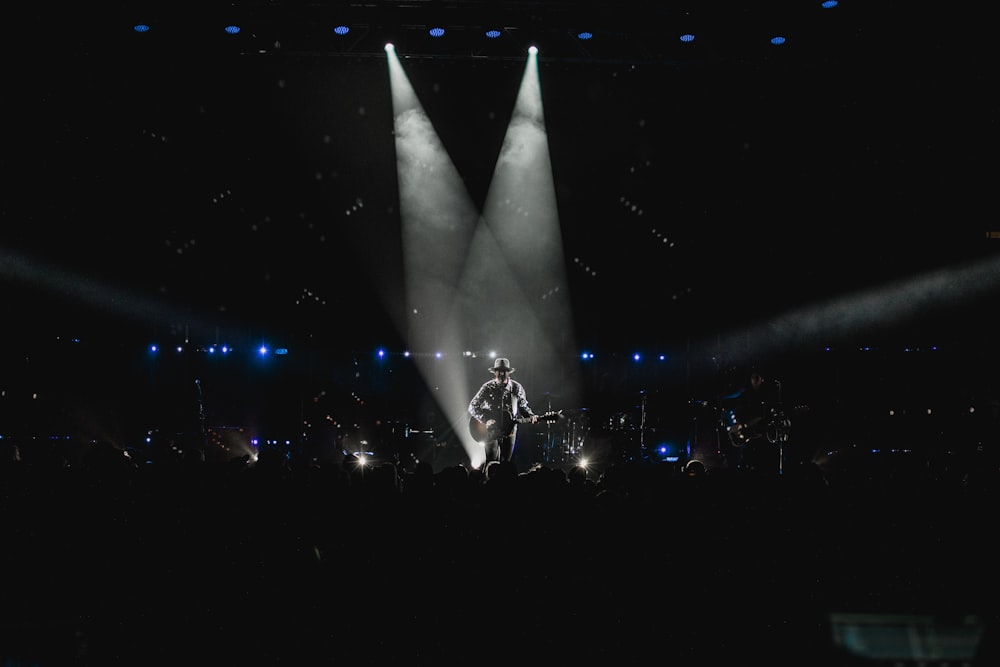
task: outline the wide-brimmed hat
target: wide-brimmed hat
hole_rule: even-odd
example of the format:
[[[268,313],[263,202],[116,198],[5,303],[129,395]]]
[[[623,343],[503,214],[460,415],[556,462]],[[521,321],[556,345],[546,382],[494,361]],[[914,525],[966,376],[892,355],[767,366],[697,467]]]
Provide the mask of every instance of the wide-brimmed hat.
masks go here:
[[[509,359],[505,358],[496,358],[494,364],[492,367],[488,369],[489,372],[504,371],[512,374],[515,370],[510,364]]]

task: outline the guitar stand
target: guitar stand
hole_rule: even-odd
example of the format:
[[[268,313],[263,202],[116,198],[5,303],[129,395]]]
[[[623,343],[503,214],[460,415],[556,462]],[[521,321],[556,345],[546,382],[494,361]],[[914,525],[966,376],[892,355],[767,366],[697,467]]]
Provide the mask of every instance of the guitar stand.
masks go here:
[[[785,453],[785,444],[788,440],[791,423],[790,419],[784,414],[781,399],[781,382],[776,380],[775,382],[778,388],[778,399],[775,407],[770,412],[767,430],[767,440],[773,444],[778,444],[778,474],[782,475],[784,471]]]
[[[779,406],[773,414],[771,422],[769,423],[767,437],[769,442],[773,444],[778,444],[778,475],[783,474],[785,458],[785,444],[789,438],[789,431],[791,424],[790,420],[786,417]]]
[[[641,461],[646,462],[649,458],[646,450],[645,437],[647,406],[647,395],[645,391],[642,391],[640,422],[639,433],[639,456]]]

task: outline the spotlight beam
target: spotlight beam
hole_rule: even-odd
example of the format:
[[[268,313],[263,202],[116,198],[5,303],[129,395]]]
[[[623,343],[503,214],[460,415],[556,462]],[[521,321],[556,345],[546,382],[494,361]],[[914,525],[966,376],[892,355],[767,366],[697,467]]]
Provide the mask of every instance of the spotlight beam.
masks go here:
[[[755,326],[728,333],[715,344],[703,343],[706,350],[715,347],[728,351],[732,360],[737,363],[749,361],[778,351],[823,341],[828,341],[890,327],[898,327],[933,314],[971,305],[1000,290],[1000,258],[995,257],[977,261],[964,266],[945,268],[838,298],[825,303],[784,313]]]

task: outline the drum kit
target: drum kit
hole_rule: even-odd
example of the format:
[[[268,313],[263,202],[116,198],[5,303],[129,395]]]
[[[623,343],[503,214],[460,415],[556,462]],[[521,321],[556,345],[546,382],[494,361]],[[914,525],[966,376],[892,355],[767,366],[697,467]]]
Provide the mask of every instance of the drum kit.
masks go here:
[[[622,410],[592,410],[587,407],[561,410],[562,419],[546,424],[541,454],[545,463],[576,463],[582,458],[600,459],[606,462],[617,460],[631,461],[649,459],[647,448],[657,437],[658,424],[648,408],[646,392],[641,392],[641,403]],[[780,404],[762,405],[759,413],[745,414],[723,400],[690,399],[686,407],[692,424],[687,447],[689,458],[718,459],[718,465],[744,466],[744,451],[772,450],[767,445],[776,446],[779,474],[783,465],[785,448],[790,438],[791,420]],[[676,432],[675,428],[663,428],[665,432]],[[685,412],[683,407],[674,413],[679,415]]]
[[[543,449],[544,460],[549,463],[577,463],[581,457],[588,438],[589,428],[588,412],[586,407],[562,411],[566,418],[561,424],[550,424],[547,429],[545,445]]]
[[[640,403],[625,410],[593,410],[587,407],[562,410],[563,419],[546,427],[546,441],[543,447],[543,457],[546,463],[578,463],[585,459],[606,464],[621,460],[625,461],[644,460],[648,458],[646,440],[653,437],[652,421],[648,416],[645,392]]]

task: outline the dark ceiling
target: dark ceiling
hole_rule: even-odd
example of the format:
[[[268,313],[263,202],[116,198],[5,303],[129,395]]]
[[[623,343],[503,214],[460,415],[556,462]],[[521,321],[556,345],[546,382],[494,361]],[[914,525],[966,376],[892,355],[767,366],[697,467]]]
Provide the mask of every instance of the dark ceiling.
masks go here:
[[[120,3],[97,8],[20,7],[8,70],[8,174],[0,248],[7,258],[2,287],[22,332],[133,330],[145,335],[184,331],[335,339],[352,345],[395,336],[362,276],[399,268],[392,114],[382,45],[392,38],[417,92],[475,201],[482,203],[512,104],[527,44],[539,44],[545,116],[581,340],[616,347],[714,334],[830,298],[996,254],[985,236],[992,226],[987,169],[995,150],[996,109],[982,17],[896,3],[736,3],[426,2],[399,3]],[[386,242],[374,255],[351,245],[361,227]],[[481,31],[502,25],[502,37],[491,44]],[[425,35],[436,24],[448,30],[439,41]],[[344,38],[331,33],[341,21],[352,28]],[[242,26],[237,36],[222,32],[229,23]],[[584,28],[594,33],[585,43],[575,37]]]

